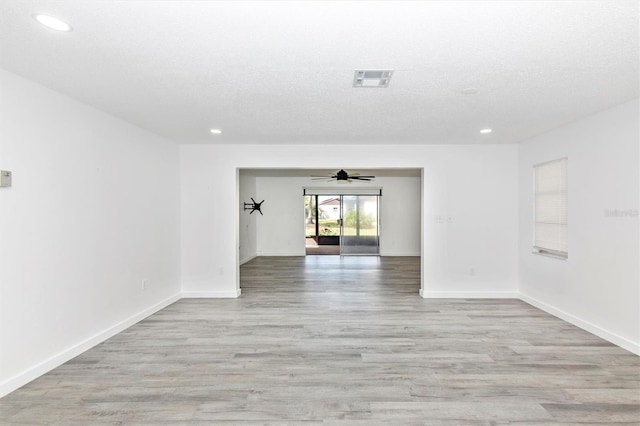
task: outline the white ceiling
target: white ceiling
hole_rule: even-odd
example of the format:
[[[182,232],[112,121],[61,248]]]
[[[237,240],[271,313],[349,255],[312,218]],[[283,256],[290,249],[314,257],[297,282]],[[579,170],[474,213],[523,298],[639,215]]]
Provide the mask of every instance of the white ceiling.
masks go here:
[[[574,1],[284,2],[0,0],[0,66],[180,143],[506,143],[518,141],[639,96],[639,1]],[[354,69],[395,69],[388,89],[352,88]],[[75,28],[72,33],[58,33],[41,26],[30,16],[35,13],[47,13],[63,19]],[[471,87],[480,90],[476,95],[463,95],[460,90]],[[495,129],[489,136],[477,133],[486,126]],[[222,135],[210,135],[212,126],[223,130]]]

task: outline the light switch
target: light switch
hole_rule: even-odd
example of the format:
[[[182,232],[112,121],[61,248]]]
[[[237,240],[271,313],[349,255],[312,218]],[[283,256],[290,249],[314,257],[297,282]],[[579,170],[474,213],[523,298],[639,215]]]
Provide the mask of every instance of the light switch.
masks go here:
[[[11,187],[12,183],[12,173],[13,172],[1,170],[3,171],[0,171],[0,187]]]

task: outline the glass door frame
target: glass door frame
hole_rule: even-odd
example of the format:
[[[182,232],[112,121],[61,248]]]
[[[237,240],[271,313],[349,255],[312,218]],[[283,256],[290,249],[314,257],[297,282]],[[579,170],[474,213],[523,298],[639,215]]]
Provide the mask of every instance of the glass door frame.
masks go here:
[[[313,205],[315,214],[315,221],[314,225],[316,242],[319,242],[321,235],[320,229],[319,198],[321,196],[330,197],[339,200],[339,219],[338,234],[339,242],[338,246],[340,256],[359,255],[367,255],[380,256],[380,242],[381,238],[380,231],[381,226],[380,213],[381,209],[380,206],[382,195],[382,188],[375,188],[375,192],[353,193],[339,193],[342,191],[331,192],[321,188],[321,193],[314,193],[314,188],[303,188],[303,196],[310,197],[309,208]],[[375,222],[376,231],[375,238],[375,251],[371,252],[362,252],[348,253],[345,249],[345,216],[346,213],[344,197],[355,197],[357,205],[360,201],[360,197],[376,197]],[[306,235],[307,224],[305,216],[305,239]],[[311,198],[315,201],[311,203]],[[310,193],[306,193],[308,189]],[[357,220],[359,224],[359,216]]]
[[[340,256],[361,256],[365,255],[378,256],[380,255],[380,203],[381,195],[367,194],[356,194],[352,195],[340,195]],[[363,252],[347,253],[345,249],[345,204],[344,197],[355,197],[356,220],[358,224],[358,228],[359,230],[360,216],[360,197],[375,197],[376,202],[375,223],[376,234],[375,235],[375,252]]]

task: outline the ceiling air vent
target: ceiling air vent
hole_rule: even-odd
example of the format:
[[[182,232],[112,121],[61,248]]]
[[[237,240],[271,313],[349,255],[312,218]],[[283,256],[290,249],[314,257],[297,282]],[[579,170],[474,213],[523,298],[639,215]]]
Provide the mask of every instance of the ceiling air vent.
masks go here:
[[[353,86],[359,88],[387,88],[393,74],[393,70],[355,70]]]

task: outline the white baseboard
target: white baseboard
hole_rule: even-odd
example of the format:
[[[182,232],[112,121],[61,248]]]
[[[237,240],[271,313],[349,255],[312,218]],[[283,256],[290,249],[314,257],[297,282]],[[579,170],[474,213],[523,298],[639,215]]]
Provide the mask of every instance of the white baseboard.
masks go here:
[[[260,252],[256,255],[258,256],[267,257],[292,257],[305,256],[305,251],[299,252],[301,251],[292,251],[290,252]]]
[[[183,292],[170,297],[86,339],[79,343],[68,348],[61,352],[10,378],[0,384],[0,398],[17,389],[97,345],[119,333],[160,310],[183,298],[236,298],[240,296],[242,290],[238,289],[237,291],[221,292]]]
[[[257,257],[257,255],[251,255],[239,261],[239,265],[243,265],[243,264],[247,263]]]
[[[68,361],[113,336],[160,310],[181,299],[181,294],[176,294],[108,328],[74,345],[1,383],[0,384],[0,397],[1,397],[23,386],[33,380]]]
[[[485,291],[487,292],[480,291],[427,291],[423,289],[420,289],[419,293],[422,298],[460,298],[465,299],[480,298],[517,299],[519,293],[510,291]]]
[[[416,253],[410,252],[412,253],[392,252],[381,252],[380,255],[382,257],[420,257],[422,253],[418,252]]]
[[[594,324],[568,313],[525,294],[519,292],[519,299],[533,306],[589,332],[629,351],[640,356],[640,344],[618,335],[602,328]]]
[[[182,293],[182,298],[236,298],[240,297],[241,293],[241,289],[230,291],[187,291]]]

